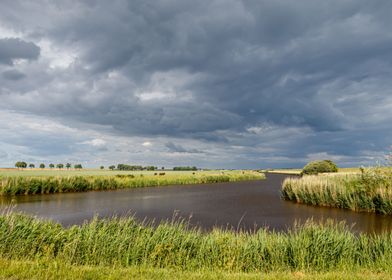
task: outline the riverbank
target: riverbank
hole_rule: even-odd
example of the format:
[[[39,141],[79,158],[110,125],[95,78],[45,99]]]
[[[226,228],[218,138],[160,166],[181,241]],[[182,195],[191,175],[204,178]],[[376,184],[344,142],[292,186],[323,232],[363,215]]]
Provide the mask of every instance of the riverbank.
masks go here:
[[[132,173],[118,174],[110,176],[92,176],[88,175],[82,176],[14,176],[0,177],[0,195],[5,196],[43,194],[93,191],[148,187],[152,187],[172,185],[201,184],[255,180],[265,179],[265,175],[261,173],[253,171],[235,171],[203,172],[199,171],[190,173],[189,172],[183,173],[177,172],[173,173],[167,172],[141,173]]]
[[[323,174],[308,176],[304,176],[300,178],[286,178],[283,183],[281,193],[284,199],[306,204],[318,206],[324,206],[348,209],[355,211],[360,211],[373,212],[383,214],[392,215],[392,169],[388,168],[369,168],[367,169],[362,169],[361,173],[335,174]]]
[[[390,264],[392,260],[392,233],[386,233],[378,235],[354,234],[344,224],[330,222],[319,224],[309,221],[304,225],[298,226],[285,233],[277,233],[262,229],[254,233],[238,232],[217,229],[207,233],[194,228],[188,228],[186,224],[179,222],[162,223],[156,227],[142,224],[131,218],[116,218],[100,220],[96,219],[83,225],[64,228],[58,224],[18,214],[7,214],[0,217],[0,258],[17,261],[44,262],[49,259],[59,263],[78,266],[109,267],[114,266],[123,268],[142,267],[172,269],[179,271],[197,272],[204,271],[219,271],[227,273],[252,273],[290,271],[323,272],[346,271],[366,269],[371,272],[390,272]]]

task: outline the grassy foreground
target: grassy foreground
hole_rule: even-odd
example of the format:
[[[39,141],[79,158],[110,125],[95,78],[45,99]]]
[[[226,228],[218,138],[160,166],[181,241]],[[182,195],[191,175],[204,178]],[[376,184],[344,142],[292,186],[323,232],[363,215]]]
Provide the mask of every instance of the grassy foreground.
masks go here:
[[[15,176],[0,177],[0,195],[19,195],[42,194],[72,192],[80,192],[96,190],[106,190],[145,187],[151,187],[171,185],[196,184],[213,183],[264,179],[265,175],[261,173],[253,171],[228,171],[226,172],[218,172],[212,173],[208,172],[176,173],[157,172],[150,174],[117,174],[113,176],[92,176],[88,175],[82,176],[39,176],[35,177]]]
[[[236,232],[216,229],[206,233],[196,229],[190,229],[180,222],[162,223],[156,227],[141,224],[131,218],[115,218],[104,220],[96,219],[83,225],[66,228],[53,222],[43,221],[27,216],[15,214],[6,214],[0,217],[0,259],[35,263],[50,260],[63,265],[130,268],[141,267],[171,269],[184,272],[217,271],[224,273],[254,273],[300,271],[305,272],[325,272],[366,270],[372,272],[391,272],[392,252],[392,233],[386,233],[377,236],[351,233],[344,225],[330,222],[322,225],[309,222],[286,233],[269,232],[263,229],[254,233]]]
[[[281,279],[301,279],[305,280],[310,279],[322,279],[326,280],[345,279],[353,279],[364,280],[373,279],[378,280],[391,279],[391,274],[387,272],[373,272],[369,270],[345,271],[321,272],[285,271],[278,272],[238,273],[219,271],[199,271],[191,272],[172,269],[152,268],[137,266],[126,268],[107,266],[77,266],[66,264],[52,260],[28,261],[20,261],[0,259],[0,279],[79,279],[163,279],[184,279],[188,280],[199,279],[209,279],[213,280],[228,279],[238,280]]]
[[[362,173],[343,174],[322,174],[310,176],[305,176],[301,178],[287,178],[283,183],[281,194],[284,199],[312,205],[326,206],[349,209],[356,211],[365,211],[378,213],[392,215],[392,169],[384,168],[370,168],[362,169]]]

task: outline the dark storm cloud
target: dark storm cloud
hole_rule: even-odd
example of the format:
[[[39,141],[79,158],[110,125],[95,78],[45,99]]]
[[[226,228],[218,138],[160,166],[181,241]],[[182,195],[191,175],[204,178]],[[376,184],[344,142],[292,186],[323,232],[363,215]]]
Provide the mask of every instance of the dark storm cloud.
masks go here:
[[[306,1],[291,3],[284,1],[243,2],[239,1],[191,4],[180,1],[167,3],[133,1],[128,4],[120,1],[114,5],[96,4],[84,7],[87,14],[76,15],[74,19],[55,27],[51,32],[60,41],[84,45],[82,57],[95,73],[116,69],[120,71],[140,87],[146,86],[155,72],[180,69],[189,74],[200,73],[205,74],[197,81],[185,85],[178,90],[191,90],[196,97],[196,103],[184,106],[195,110],[202,109],[205,103],[213,104],[218,120],[222,113],[229,112],[239,118],[245,117],[244,122],[233,122],[232,127],[240,127],[249,122],[270,121],[285,125],[308,125],[317,130],[339,130],[346,126],[348,112],[342,112],[335,102],[339,95],[344,94],[344,87],[334,92],[320,92],[321,88],[344,78],[348,84],[372,75],[373,69],[367,67],[376,61],[388,65],[391,57],[390,46],[392,42],[389,36],[382,35],[379,29],[392,25],[379,4],[345,3],[340,5],[335,0],[325,6]],[[167,128],[165,122],[151,130],[161,133],[161,127],[168,131],[181,131],[181,127],[174,125],[182,116],[181,112],[173,117],[167,116],[173,120]],[[205,127],[204,113],[200,111],[188,123],[190,130]],[[208,124],[210,132],[219,129],[221,121]],[[225,6],[225,14],[220,12]],[[390,9],[391,4],[384,2]],[[157,105],[162,106],[158,99]]]
[[[0,13],[3,26],[25,34],[23,39],[0,39],[0,63],[11,65],[15,59],[36,60],[40,53],[39,43],[46,39],[54,46],[55,54],[42,49],[42,56],[37,65],[26,66],[18,77],[16,70],[4,70],[2,76],[9,80],[21,78],[17,83],[6,83],[1,89],[3,108],[56,117],[70,124],[74,122],[107,126],[119,135],[152,137],[163,136],[187,139],[198,139],[202,142],[218,142],[225,147],[234,146],[246,158],[266,156],[272,163],[273,158],[301,158],[306,161],[308,155],[322,153],[350,158],[360,157],[372,151],[378,152],[389,146],[392,116],[392,34],[392,1],[350,1],[330,0],[321,2],[309,0],[293,1],[242,1],[238,0],[194,1],[118,1],[58,2],[43,8],[42,3],[20,3],[12,0],[6,4]],[[171,152],[187,153],[192,150],[170,141],[162,145]],[[61,69],[49,65],[54,56],[63,63],[66,55],[75,58]],[[275,129],[260,130],[265,123]],[[18,16],[11,11],[18,10]]]
[[[13,64],[15,59],[22,59],[33,60],[37,59],[40,53],[40,48],[32,42],[27,42],[18,38],[2,38],[0,41],[0,63],[9,65]]]

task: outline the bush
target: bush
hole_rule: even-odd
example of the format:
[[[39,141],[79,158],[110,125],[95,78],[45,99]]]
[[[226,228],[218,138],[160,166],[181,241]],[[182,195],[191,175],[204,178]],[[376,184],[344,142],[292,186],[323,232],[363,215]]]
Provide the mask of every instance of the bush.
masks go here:
[[[301,175],[315,175],[319,173],[326,173],[337,172],[338,170],[337,165],[333,162],[330,160],[320,160],[316,161],[313,161],[307,164],[306,164],[301,173]]]

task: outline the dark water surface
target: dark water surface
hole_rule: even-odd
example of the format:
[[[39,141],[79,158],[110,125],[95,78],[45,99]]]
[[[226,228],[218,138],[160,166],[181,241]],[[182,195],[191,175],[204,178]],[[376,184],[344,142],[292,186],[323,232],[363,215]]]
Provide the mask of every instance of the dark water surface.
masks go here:
[[[189,220],[192,225],[197,225],[208,230],[215,226],[239,228],[250,230],[264,226],[276,230],[285,230],[293,225],[296,220],[303,221],[312,217],[315,221],[331,218],[340,221],[345,221],[350,225],[354,224],[353,230],[370,233],[392,230],[392,217],[368,213],[358,213],[347,210],[301,205],[279,199],[282,180],[289,175],[273,174],[268,174],[266,180],[241,182],[195,185],[175,186],[156,188],[145,188],[108,191],[28,196],[20,196],[13,199],[14,211],[21,211],[41,217],[55,220],[66,226],[80,224],[96,215],[103,217],[110,217],[114,215],[128,215],[132,214],[140,220],[147,219],[157,221],[171,219],[176,216]],[[11,199],[3,198],[0,202],[3,208],[11,204]]]

